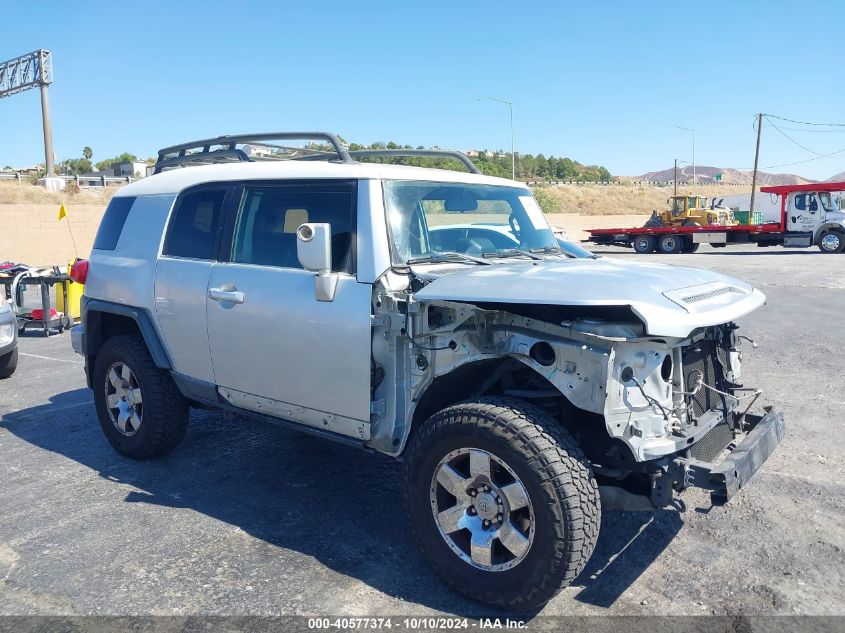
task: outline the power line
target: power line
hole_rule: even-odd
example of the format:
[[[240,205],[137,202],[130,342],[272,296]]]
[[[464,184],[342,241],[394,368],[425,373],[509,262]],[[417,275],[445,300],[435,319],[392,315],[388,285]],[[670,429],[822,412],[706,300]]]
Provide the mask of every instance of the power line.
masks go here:
[[[784,126],[780,126],[780,130],[786,130],[799,132],[803,133],[832,134],[841,134],[845,133],[845,129],[840,130],[836,129],[805,129],[793,127]],[[767,125],[774,126],[771,122],[768,122]],[[756,130],[756,123],[755,128]]]
[[[791,163],[775,165],[767,166],[763,169],[769,169],[792,166],[814,161],[826,158],[840,154],[845,153],[845,148],[836,151],[828,154],[825,154],[804,160]]]
[[[822,153],[813,150],[809,148],[798,142],[794,139],[788,135],[776,125],[770,121],[768,115],[762,115],[774,129],[788,140],[797,146],[806,151],[817,156],[822,156]]]
[[[792,123],[796,124],[813,126],[836,127],[845,127],[845,123],[824,123],[810,122],[800,121],[769,114],[764,114],[764,116],[773,118]]]

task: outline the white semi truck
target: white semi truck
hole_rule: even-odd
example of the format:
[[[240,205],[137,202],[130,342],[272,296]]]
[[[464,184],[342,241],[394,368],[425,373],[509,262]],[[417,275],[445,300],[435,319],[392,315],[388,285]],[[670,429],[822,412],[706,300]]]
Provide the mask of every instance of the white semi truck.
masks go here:
[[[760,246],[810,247],[816,245],[823,253],[842,253],[845,249],[845,213],[841,206],[845,182],[830,182],[762,187],[759,195],[755,196],[754,211],[762,212],[762,220],[756,223],[732,226],[716,225],[699,225],[598,229],[590,230],[589,241],[599,244],[611,244],[631,246],[639,253],[659,252],[664,253],[692,252],[699,244],[707,243],[715,247],[723,247],[730,244],[755,243]],[[743,209],[744,196],[715,198],[715,204],[740,210],[750,210],[750,194]]]

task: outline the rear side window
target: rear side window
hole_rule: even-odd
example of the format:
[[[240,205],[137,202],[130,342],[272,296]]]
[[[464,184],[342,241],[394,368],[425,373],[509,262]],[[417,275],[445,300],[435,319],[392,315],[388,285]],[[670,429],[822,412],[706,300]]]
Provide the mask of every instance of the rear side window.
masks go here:
[[[115,250],[123,228],[131,208],[137,198],[135,197],[114,197],[108,205],[100,225],[93,245],[93,249],[102,250]]]
[[[205,189],[187,193],[180,197],[171,219],[163,251],[164,255],[197,259],[214,259],[215,241],[220,220],[226,189]]]

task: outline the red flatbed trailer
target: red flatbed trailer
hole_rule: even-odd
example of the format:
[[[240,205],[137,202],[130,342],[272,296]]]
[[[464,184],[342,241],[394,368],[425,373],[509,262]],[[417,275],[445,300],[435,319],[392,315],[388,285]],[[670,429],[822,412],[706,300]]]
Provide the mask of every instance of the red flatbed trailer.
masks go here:
[[[832,201],[831,192],[845,191],[845,182],[761,187],[761,192],[779,195],[781,199],[780,221],[761,224],[728,226],[723,225],[646,227],[597,229],[588,230],[590,237],[585,241],[601,245],[618,245],[632,247],[639,253],[668,253],[694,252],[701,243],[708,243],[714,247],[724,247],[730,244],[742,244],[755,243],[761,247],[780,245],[792,247],[809,247],[815,244],[824,252],[845,252],[845,215]]]

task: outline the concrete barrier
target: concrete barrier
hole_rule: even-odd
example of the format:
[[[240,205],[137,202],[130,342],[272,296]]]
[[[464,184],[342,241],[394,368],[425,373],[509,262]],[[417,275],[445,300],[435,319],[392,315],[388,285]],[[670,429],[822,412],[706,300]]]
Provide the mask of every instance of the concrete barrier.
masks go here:
[[[0,208],[0,261],[10,261],[37,266],[64,264],[73,259],[78,251],[79,257],[88,257],[105,207],[90,205],[66,205],[68,217],[59,222],[58,217],[59,205],[3,204]],[[72,231],[76,246],[76,250],[68,226]]]

